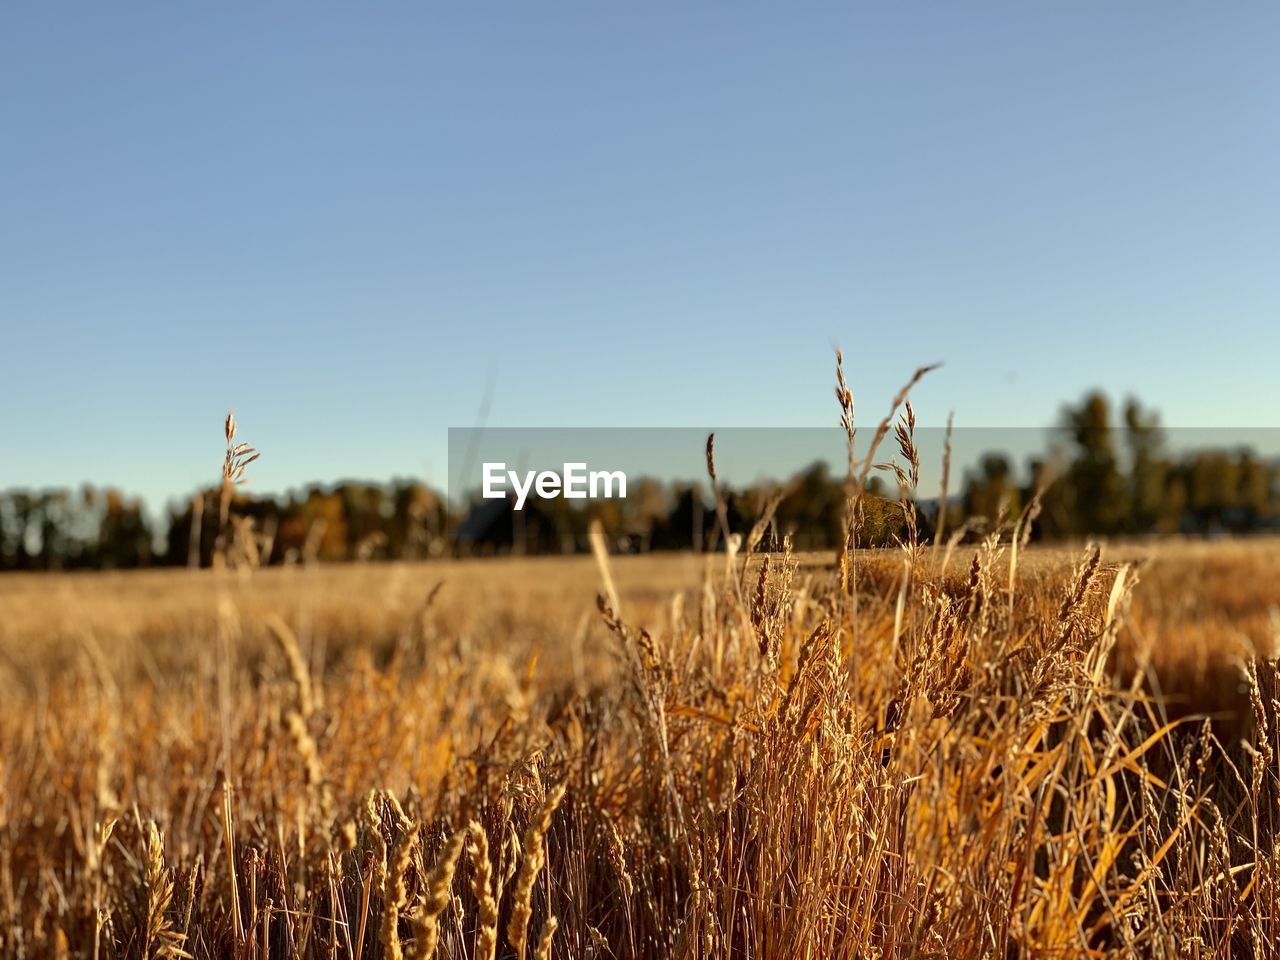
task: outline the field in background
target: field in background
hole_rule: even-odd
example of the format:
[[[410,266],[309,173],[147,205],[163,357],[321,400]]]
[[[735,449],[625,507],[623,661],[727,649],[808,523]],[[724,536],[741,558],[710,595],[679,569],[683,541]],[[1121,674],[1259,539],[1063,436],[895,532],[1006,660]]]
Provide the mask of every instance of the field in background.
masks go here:
[[[599,567],[590,556],[334,565],[260,569],[247,576],[214,576],[208,571],[166,570],[109,573],[11,575],[0,581],[0,678],[26,689],[57,682],[65,671],[105,663],[134,675],[159,667],[190,668],[213,651],[209,642],[228,613],[236,619],[241,651],[273,645],[264,620],[273,613],[293,624],[316,675],[362,651],[380,656],[417,629],[416,619],[429,599],[432,631],[464,643],[497,644],[496,655],[514,665],[538,657],[531,683],[554,685],[589,665],[591,681],[608,676],[618,662],[611,635],[600,619],[596,599],[602,588]],[[1132,564],[1139,582],[1128,630],[1120,638],[1121,651],[1142,649],[1152,657],[1174,700],[1201,698],[1196,709],[1238,708],[1240,658],[1280,640],[1280,538],[1236,541],[1161,541],[1111,544],[1104,553],[1106,564]],[[675,553],[611,558],[611,568],[628,620],[657,634],[670,629],[673,604],[695,609],[705,577],[723,574],[724,556]],[[1051,547],[1026,550],[1020,560],[1023,576],[1064,577],[1084,548]],[[863,555],[879,592],[892,591],[902,561],[892,551],[872,551]],[[829,578],[835,562],[832,554],[800,554],[796,558],[800,585]],[[962,576],[979,549],[961,547],[947,558],[947,573]],[[924,568],[937,573],[943,553],[925,555]],[[1008,574],[1008,552],[997,559],[993,573]]]
[[[1261,541],[1115,545],[1093,560],[1084,548],[1023,551],[1011,581],[1008,545],[957,549],[943,570],[938,552],[856,554],[846,572],[829,555],[773,556],[727,570],[725,557],[675,554],[610,559],[615,596],[598,607],[602,571],[590,557],[219,571],[7,576],[0,580],[0,946],[6,956],[656,957],[1254,955],[1280,931],[1280,865],[1271,850],[1278,803],[1272,648],[1280,631],[1280,544]]]

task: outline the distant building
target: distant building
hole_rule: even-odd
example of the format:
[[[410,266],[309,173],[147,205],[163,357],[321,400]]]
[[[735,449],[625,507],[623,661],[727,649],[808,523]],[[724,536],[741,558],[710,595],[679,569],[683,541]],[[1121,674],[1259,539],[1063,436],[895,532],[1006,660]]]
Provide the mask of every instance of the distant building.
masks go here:
[[[484,499],[474,504],[462,521],[453,538],[458,555],[481,556],[500,554],[553,554],[574,552],[575,536],[567,511],[551,511],[545,502],[529,498],[521,510],[515,510],[515,495],[509,495],[504,499]]]

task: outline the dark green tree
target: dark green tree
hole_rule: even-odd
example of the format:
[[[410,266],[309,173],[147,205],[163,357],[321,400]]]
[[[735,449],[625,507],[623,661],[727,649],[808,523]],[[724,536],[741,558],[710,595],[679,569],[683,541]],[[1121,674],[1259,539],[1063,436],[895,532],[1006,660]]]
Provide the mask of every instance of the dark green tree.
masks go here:
[[[1143,409],[1138,401],[1131,397],[1126,402],[1124,411],[1125,437],[1129,461],[1129,513],[1126,526],[1130,532],[1147,533],[1158,529],[1161,523],[1169,466],[1163,455],[1163,438],[1157,414]]]
[[[1112,535],[1123,531],[1129,501],[1118,462],[1108,399],[1098,391],[1087,395],[1078,407],[1068,407],[1063,411],[1061,428],[1073,445],[1072,457],[1062,481],[1067,487],[1071,513],[1071,533],[1078,535]]]

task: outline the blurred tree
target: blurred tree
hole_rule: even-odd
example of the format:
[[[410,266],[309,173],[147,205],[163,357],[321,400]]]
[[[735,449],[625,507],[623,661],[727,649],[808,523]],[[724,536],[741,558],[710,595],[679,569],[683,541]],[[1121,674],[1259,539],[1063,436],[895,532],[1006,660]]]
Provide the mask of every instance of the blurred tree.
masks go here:
[[[1236,498],[1242,512],[1238,528],[1249,529],[1273,517],[1273,495],[1275,483],[1275,470],[1255,457],[1249,450],[1239,452],[1237,469],[1238,483]]]
[[[678,483],[673,486],[673,500],[671,512],[655,526],[652,538],[654,549],[683,550],[693,549],[696,553],[707,549],[709,532],[716,522],[714,508],[709,508],[701,485]]]
[[[671,508],[671,500],[665,485],[653,478],[641,477],[630,486],[625,504],[625,516],[622,534],[626,539],[628,549],[640,552],[647,552],[652,546],[654,532]]]
[[[397,481],[393,486],[391,497],[393,505],[388,541],[388,552],[391,557],[404,560],[418,559],[439,554],[442,550],[446,524],[446,512],[443,499],[424,485],[413,481]]]
[[[1071,492],[1073,529],[1069,532],[1079,535],[1110,535],[1120,532],[1124,524],[1128,500],[1115,449],[1108,401],[1102,393],[1094,392],[1087,395],[1078,407],[1065,407],[1062,417],[1062,429],[1075,445],[1075,452],[1063,480]]]
[[[384,546],[369,546],[389,542],[387,535],[390,522],[394,517],[394,502],[386,489],[378,485],[351,481],[340,484],[334,491],[341,504],[340,515],[345,527],[345,557],[367,559],[374,555],[373,550],[385,551]]]
[[[108,489],[102,495],[101,516],[97,540],[97,551],[100,558],[98,565],[103,568],[135,568],[150,564],[152,534],[145,520],[141,501],[137,499],[127,500],[118,490]]]
[[[1167,469],[1160,502],[1157,529],[1163,534],[1175,534],[1183,530],[1186,523],[1189,499],[1189,492],[1185,472],[1170,464]]]
[[[1278,469],[1249,450],[1197,450],[1172,458],[1166,451],[1157,416],[1130,397],[1123,410],[1123,458],[1105,396],[1093,392],[1061,413],[1054,465],[1032,459],[1030,486],[1019,490],[1008,456],[987,452],[967,474],[947,526],[955,531],[968,518],[1013,519],[1036,490],[1043,490],[1042,512],[1032,534],[1040,539],[1121,533],[1251,531],[1276,522],[1280,492]],[[415,481],[398,480],[388,485],[348,481],[330,488],[314,486],[281,500],[236,490],[233,509],[243,541],[266,564],[290,560],[415,559],[444,554],[451,544],[447,537],[471,517],[451,518],[440,494]],[[599,520],[615,550],[720,549],[719,522],[705,486],[635,477],[626,500],[569,501],[552,497],[518,513],[491,500],[473,504],[483,550],[559,552],[587,550],[589,522]],[[152,534],[140,501],[114,489],[85,488],[81,490],[0,491],[0,570],[60,569],[143,566],[155,562]],[[797,550],[833,549],[842,542],[849,489],[843,476],[833,476],[826,462],[816,462],[795,474],[784,486],[771,531],[759,549],[777,549],[788,534]],[[163,561],[210,565],[218,531],[218,490],[202,491],[169,513]],[[903,535],[903,510],[879,476],[870,479],[863,497],[857,542],[864,546],[890,545]],[[763,484],[722,490],[731,532],[747,535],[775,490]]]
[[[1126,443],[1129,457],[1129,486],[1130,506],[1127,526],[1131,532],[1146,533],[1155,530],[1160,525],[1169,465],[1162,456],[1163,439],[1157,414],[1144,410],[1138,401],[1131,397],[1126,402],[1124,413]]]
[[[981,457],[977,474],[967,473],[962,498],[967,516],[971,518],[985,518],[989,528],[1016,518],[1021,508],[1022,493],[1014,480],[1012,467],[1007,456],[1002,453],[988,453]]]
[[[1238,467],[1224,451],[1205,451],[1195,454],[1189,466],[1190,490],[1190,506],[1195,518],[1196,526],[1202,530],[1213,531],[1223,529],[1227,511],[1236,506],[1239,487]]]
[[[787,484],[784,497],[775,513],[775,525],[783,536],[791,536],[794,547],[798,550],[832,549],[842,540],[847,494],[844,479],[831,476],[827,463],[818,461],[801,471]]]

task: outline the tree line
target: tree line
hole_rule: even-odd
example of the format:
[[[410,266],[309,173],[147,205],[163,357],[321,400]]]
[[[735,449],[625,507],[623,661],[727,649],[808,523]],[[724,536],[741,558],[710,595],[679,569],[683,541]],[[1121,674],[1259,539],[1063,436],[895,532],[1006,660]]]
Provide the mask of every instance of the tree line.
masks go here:
[[[764,547],[790,537],[796,550],[835,549],[844,539],[850,482],[846,474],[818,461],[779,487],[719,488],[719,514],[710,485],[633,479],[628,498],[573,504],[563,500],[535,500],[517,513],[507,501],[476,501],[452,510],[439,493],[415,481],[314,486],[283,498],[255,497],[236,487],[229,510],[221,510],[225,487],[212,486],[155,522],[148,518],[141,500],[111,489],[0,492],[0,570],[61,570],[213,565],[224,554],[234,562],[254,564],[366,560],[416,560],[455,554],[572,552],[587,549],[589,527],[597,522],[618,550],[717,549],[723,528],[746,533],[766,511],[770,516]],[[900,488],[900,476],[890,469],[869,479],[856,523],[860,545],[893,545],[906,531],[908,510],[922,537],[978,538],[1020,516],[1035,498],[1030,534],[1035,540],[1124,535],[1243,533],[1276,528],[1280,513],[1280,471],[1248,449],[1168,450],[1157,416],[1131,400],[1115,416],[1105,395],[1095,393],[1064,409],[1058,429],[1061,450],[1028,463],[1021,476],[1007,454],[991,451],[970,468],[947,500]]]

